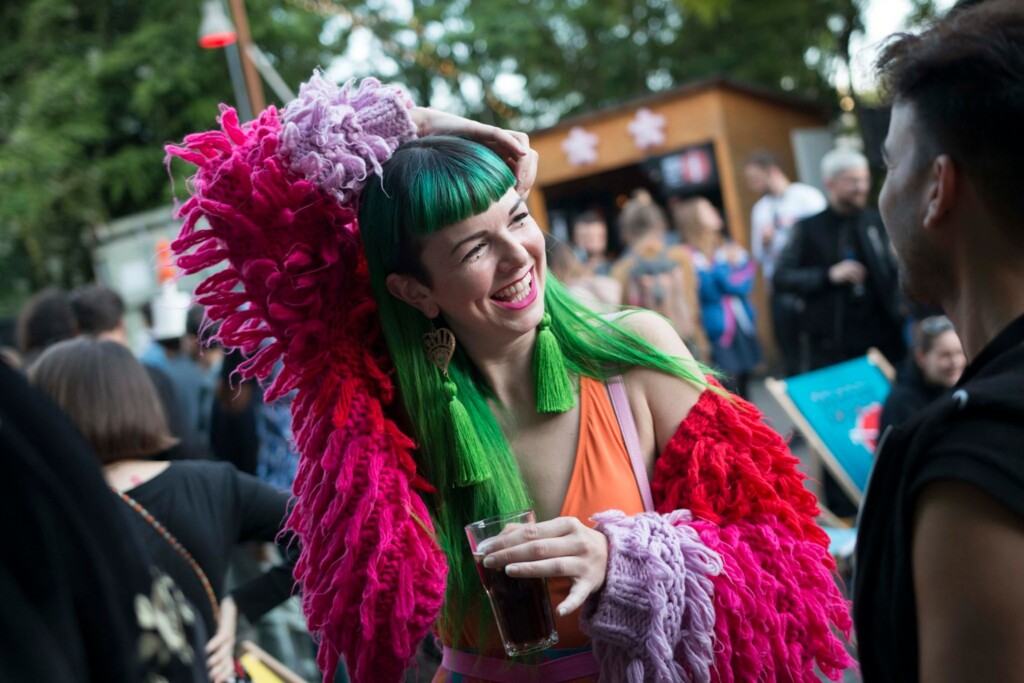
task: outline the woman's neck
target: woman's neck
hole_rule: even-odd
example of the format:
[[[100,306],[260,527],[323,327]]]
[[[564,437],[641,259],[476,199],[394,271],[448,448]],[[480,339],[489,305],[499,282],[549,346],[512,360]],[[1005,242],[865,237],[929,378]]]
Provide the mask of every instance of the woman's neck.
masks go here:
[[[506,344],[487,345],[483,344],[476,346],[469,344],[464,345],[465,350],[491,388],[500,403],[515,412],[527,406],[534,406],[536,400],[532,377],[533,352],[536,341],[536,332],[521,336]]]
[[[137,459],[130,459],[104,464],[103,469],[104,478],[109,486],[119,491],[127,491],[147,482],[163,472],[170,465],[170,461],[153,461]]]
[[[721,233],[708,231],[702,231],[695,239],[693,245],[696,249],[704,254],[709,258],[713,257],[715,252],[722,243],[722,237]]]

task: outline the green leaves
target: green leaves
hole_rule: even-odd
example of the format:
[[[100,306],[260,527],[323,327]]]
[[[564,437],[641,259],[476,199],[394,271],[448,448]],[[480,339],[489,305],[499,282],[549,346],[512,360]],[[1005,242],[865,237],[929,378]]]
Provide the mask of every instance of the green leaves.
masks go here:
[[[11,291],[25,293],[53,283],[68,287],[91,278],[89,233],[92,225],[169,203],[170,193],[162,146],[195,131],[214,127],[218,102],[234,102],[224,50],[203,50],[196,44],[201,0],[166,3],[110,2],[106,0],[28,0],[5,4],[0,11],[0,182],[5,194],[0,209],[0,313],[10,309]],[[329,63],[330,57],[318,40],[326,20],[282,0],[250,0],[247,4],[253,37],[294,89],[316,65]]]
[[[449,90],[469,115],[500,124],[530,128],[550,125],[566,115],[597,109],[699,78],[722,74],[777,89],[784,88],[815,98],[832,100],[825,78],[841,46],[829,28],[829,17],[854,18],[859,27],[860,0],[640,0],[531,0],[461,0],[457,2],[413,1],[413,32],[404,27],[406,40],[394,40],[400,27],[374,19],[368,2],[345,3],[357,20],[342,32],[341,43],[356,28],[368,29],[378,38],[377,48],[401,67],[401,77],[424,103]],[[524,83],[521,96],[502,83],[502,75],[514,75]],[[378,59],[357,72],[373,73],[381,68]],[[819,61],[808,65],[808,49],[816,48]],[[447,98],[432,100],[449,106]]]

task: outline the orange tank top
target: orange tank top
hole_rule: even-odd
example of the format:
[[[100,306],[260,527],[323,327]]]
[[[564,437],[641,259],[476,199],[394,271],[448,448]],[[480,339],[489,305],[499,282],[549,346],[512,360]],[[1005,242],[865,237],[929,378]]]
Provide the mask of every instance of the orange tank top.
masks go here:
[[[644,505],[623,435],[605,385],[598,380],[580,377],[580,433],[575,463],[560,516],[575,517],[592,528],[591,518],[594,514],[611,509],[623,510],[628,516],[644,512]],[[579,629],[580,610],[560,618],[556,617],[556,628],[559,635],[558,648],[573,648],[588,644],[589,640]],[[549,579],[549,592],[553,608],[566,598],[571,586],[571,580],[564,579]]]
[[[607,389],[599,380],[580,377],[580,433],[573,469],[560,515],[575,517],[588,526],[594,527],[591,517],[597,513],[612,509],[623,510],[628,516],[644,512],[644,503],[626,444]],[[587,646],[590,640],[582,632],[579,625],[582,608],[563,617],[556,616],[556,628],[559,638],[557,649],[575,649]],[[571,579],[561,578],[547,580],[552,607],[557,607],[567,596],[571,587]],[[442,668],[433,679],[434,683],[443,682],[475,683],[484,679],[456,675]],[[463,629],[462,648],[471,639],[472,628]],[[487,656],[501,656],[491,648],[485,648]]]

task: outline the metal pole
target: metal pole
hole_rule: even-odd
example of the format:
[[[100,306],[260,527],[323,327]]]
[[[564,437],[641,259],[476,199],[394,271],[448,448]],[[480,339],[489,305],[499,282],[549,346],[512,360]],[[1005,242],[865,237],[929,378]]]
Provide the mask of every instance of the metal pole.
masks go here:
[[[225,51],[228,63],[230,77],[240,121],[245,122],[253,119],[253,113],[239,57],[238,42],[225,46]]]
[[[231,15],[237,30],[239,50],[243,70],[252,108],[256,112],[262,112],[266,106],[265,99],[259,75],[249,55],[249,48],[252,44],[248,20],[243,0],[229,0]]]
[[[267,82],[273,91],[284,104],[288,103],[296,97],[295,95],[280,75],[274,68],[267,57],[256,44],[250,44],[248,54],[251,60]]]

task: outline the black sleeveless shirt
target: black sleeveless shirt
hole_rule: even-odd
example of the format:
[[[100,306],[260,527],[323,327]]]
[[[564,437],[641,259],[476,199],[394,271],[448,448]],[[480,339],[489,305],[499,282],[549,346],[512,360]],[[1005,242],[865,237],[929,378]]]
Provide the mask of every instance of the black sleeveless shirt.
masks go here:
[[[966,369],[957,387],[906,422],[883,435],[859,519],[854,592],[854,616],[864,682],[885,681],[908,683],[919,680],[918,636],[911,550],[915,498],[925,485],[940,481],[958,481],[971,484],[1024,519],[1024,315],[1005,328]]]

